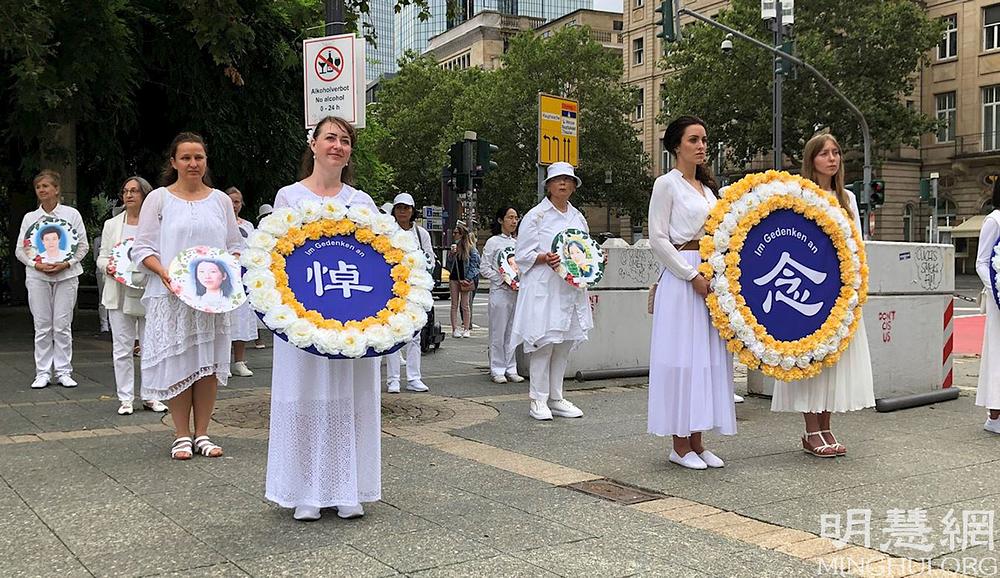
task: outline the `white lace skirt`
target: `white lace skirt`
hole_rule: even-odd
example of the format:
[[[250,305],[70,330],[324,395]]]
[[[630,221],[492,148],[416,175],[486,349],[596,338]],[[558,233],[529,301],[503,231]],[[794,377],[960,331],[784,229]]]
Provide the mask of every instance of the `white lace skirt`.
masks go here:
[[[184,304],[175,295],[164,295],[143,299],[146,310],[146,320],[142,343],[141,373],[142,377],[141,398],[145,400],[168,400],[180,394],[200,378],[214,374],[221,385],[226,385],[230,372],[230,315],[199,312]]]
[[[305,352],[275,338],[268,454],[265,498],[287,508],[302,506],[325,507],[348,506],[381,500],[380,357],[351,360],[332,360]]]
[[[987,307],[985,329],[975,405],[992,409],[1000,409],[1000,363],[994,356],[1000,347],[1000,313],[991,295],[986,295]]]
[[[248,300],[235,310],[231,312],[232,332],[232,341],[255,341],[258,337],[258,318]]]

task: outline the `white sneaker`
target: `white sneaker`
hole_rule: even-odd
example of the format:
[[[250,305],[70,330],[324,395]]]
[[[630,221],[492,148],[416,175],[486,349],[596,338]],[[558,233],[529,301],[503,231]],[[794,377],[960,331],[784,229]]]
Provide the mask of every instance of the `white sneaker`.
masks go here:
[[[117,411],[118,415],[131,415],[133,412],[133,406],[131,401],[120,401],[120,406]]]
[[[255,374],[249,369],[244,361],[239,361],[233,363],[231,367],[231,372],[233,376],[240,377],[250,377]]]
[[[987,419],[984,425],[984,430],[989,431],[993,433],[1000,434],[1000,418],[996,419]]]
[[[346,519],[359,518],[365,515],[362,505],[358,504],[353,506],[337,506],[337,514],[339,518]]]
[[[721,468],[725,466],[724,461],[707,449],[698,455],[702,460],[710,468]]]
[[[152,401],[144,401],[143,404],[144,409],[147,410],[159,413],[168,412],[168,407],[164,404],[156,399]]]
[[[57,380],[60,385],[67,388],[77,387],[78,383],[68,374],[58,376]]]
[[[558,400],[549,400],[548,407],[552,415],[567,418],[576,418],[581,417],[585,414],[578,407],[564,399]]]
[[[471,330],[464,330],[462,337],[465,338],[470,338],[472,337]]]
[[[553,420],[552,413],[544,401],[532,400],[530,403],[529,415],[537,420]]]
[[[387,393],[400,393],[400,383],[397,381],[391,381],[387,383]]]
[[[463,332],[459,330],[455,330],[452,335],[454,339],[462,338],[463,336]]]
[[[429,389],[421,380],[417,379],[413,380],[407,382],[406,388],[407,390],[417,392],[425,392],[429,390]]]
[[[516,383],[520,383],[526,380],[525,378],[516,373],[506,373],[506,377],[509,382]]]
[[[734,403],[744,403],[744,401],[745,401],[743,397],[737,394],[734,394]]]
[[[694,451],[689,451],[686,455],[682,457],[672,450],[669,457],[669,461],[689,469],[700,470],[707,469],[707,465]]]
[[[314,521],[320,519],[321,516],[319,508],[310,506],[299,506],[294,509],[293,518],[302,521]]]
[[[508,379],[503,375],[499,374],[492,374],[491,376],[491,380],[495,383],[501,384],[503,383],[507,383]]]
[[[49,376],[43,375],[38,375],[33,381],[30,386],[33,389],[41,389],[47,387],[50,379]]]

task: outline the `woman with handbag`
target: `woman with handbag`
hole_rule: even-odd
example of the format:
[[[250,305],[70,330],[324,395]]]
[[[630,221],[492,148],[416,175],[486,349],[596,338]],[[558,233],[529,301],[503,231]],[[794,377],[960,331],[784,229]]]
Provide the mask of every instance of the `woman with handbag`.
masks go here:
[[[470,338],[472,322],[470,300],[471,294],[475,289],[474,280],[478,278],[480,273],[480,256],[477,250],[475,237],[463,222],[458,222],[453,232],[454,240],[448,259],[446,267],[450,273],[449,283],[451,295],[451,323],[453,331],[453,338]],[[461,307],[461,318],[459,311]]]
[[[101,237],[102,241],[97,262],[98,269],[104,272],[101,302],[108,312],[113,342],[113,360],[117,393],[120,404],[117,412],[120,416],[133,414],[133,405],[135,385],[134,370],[134,345],[137,339],[141,340],[144,330],[144,310],[141,301],[144,289],[128,287],[115,280],[115,272],[111,267],[112,248],[120,242],[136,236],[142,203],[153,188],[143,177],[133,176],[126,180],[120,192],[124,210],[105,222]],[[168,408],[159,400],[143,399],[143,408],[156,412],[165,412]],[[122,272],[134,281],[138,278],[145,280],[145,273]]]
[[[980,234],[976,264],[976,271],[987,290],[983,300],[986,311],[985,329],[975,405],[987,408],[988,414],[984,430],[1000,435],[1000,365],[992,356],[994,351],[1000,350],[1000,311],[993,296],[991,279],[997,276],[991,265],[994,247],[1000,237],[1000,179],[993,184],[992,199],[994,210],[985,218]]]

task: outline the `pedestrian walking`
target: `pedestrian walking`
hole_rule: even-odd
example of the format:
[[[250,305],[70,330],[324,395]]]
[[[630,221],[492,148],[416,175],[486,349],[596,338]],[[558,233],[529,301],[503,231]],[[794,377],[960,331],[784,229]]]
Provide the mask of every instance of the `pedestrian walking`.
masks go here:
[[[505,250],[512,251],[515,245],[515,233],[519,222],[517,210],[510,206],[502,206],[497,212],[491,227],[493,235],[487,241],[483,250],[484,262],[481,266],[482,275],[490,282],[488,310],[489,332],[489,362],[492,381],[496,383],[519,383],[525,380],[517,372],[515,358],[515,348],[511,343],[511,333],[517,296],[516,288],[504,282],[502,273],[497,264],[498,255]],[[508,263],[505,259],[505,266],[511,274],[516,271],[516,264]]]
[[[418,332],[400,351],[392,353],[386,356],[387,373],[387,393],[399,393],[401,368],[400,354],[405,355],[407,367],[407,382],[406,389],[415,392],[425,392],[429,389],[421,380],[421,360],[420,333]],[[432,274],[436,263],[432,243],[428,231],[414,222],[416,217],[415,204],[413,196],[407,193],[400,193],[394,199],[389,214],[394,217],[400,228],[413,234],[427,261],[428,273]]]
[[[472,320],[470,299],[472,293],[475,289],[475,280],[479,277],[480,263],[480,256],[476,247],[476,239],[463,222],[459,221],[453,231],[453,242],[448,257],[446,267],[450,273],[449,281],[451,301],[451,323],[453,331],[453,338],[466,338],[471,337]]]
[[[208,457],[221,457],[224,451],[209,438],[208,431],[219,384],[226,385],[230,372],[231,324],[229,313],[215,314],[198,311],[182,302],[171,290],[171,281],[167,268],[177,254],[194,246],[209,246],[238,254],[244,245],[229,196],[211,187],[208,171],[207,147],[201,136],[186,131],[173,139],[161,178],[162,186],[152,191],[142,205],[133,251],[134,260],[160,280],[148,279],[142,301],[146,314],[141,357],[142,398],[167,401],[175,428],[175,438],[171,450],[171,459],[188,460],[195,452]],[[189,427],[193,412],[194,438]]]
[[[587,338],[587,333],[594,326],[587,290],[573,287],[556,272],[561,257],[550,250],[555,236],[569,228],[590,231],[582,213],[570,203],[570,198],[582,183],[570,163],[558,162],[549,166],[544,184],[546,197],[525,215],[515,246],[515,260],[520,272],[520,276],[509,347],[520,345],[529,357],[530,402],[529,415],[538,420],[551,420],[553,416],[572,418],[582,417],[584,412],[563,397],[563,382],[570,352]]]
[[[135,342],[143,337],[145,323],[142,302],[143,289],[129,287],[116,281],[111,266],[112,250],[119,243],[137,235],[140,211],[143,201],[153,188],[143,177],[135,176],[129,178],[121,185],[120,198],[124,210],[104,223],[101,236],[102,242],[97,260],[97,269],[105,273],[101,294],[101,301],[108,313],[113,345],[112,353],[117,394],[120,404],[117,412],[120,416],[133,414],[133,403],[135,394],[134,359]],[[160,400],[143,398],[143,405],[145,409],[157,412],[167,412],[167,408]],[[132,275],[126,271],[124,275]]]
[[[335,507],[340,518],[354,518],[364,515],[362,503],[381,499],[380,395],[380,359],[376,357],[334,360],[308,353],[282,340],[275,338],[265,498],[285,508],[294,508],[293,518],[306,521],[319,519],[321,507]],[[350,124],[338,117],[325,117],[313,130],[302,168],[303,179],[278,191],[274,204],[275,208],[294,206],[308,200],[320,202],[335,198],[346,206],[363,205],[377,213],[378,208],[369,195],[351,186],[353,175],[352,151],[356,141],[356,132]]]
[[[991,279],[995,279],[997,275],[993,268],[994,248],[1000,238],[1000,180],[994,182],[992,192],[993,210],[985,219],[980,233],[976,266],[976,270],[986,289],[986,321],[975,405],[987,408],[988,416],[983,429],[1000,435],[1000,363],[993,356],[995,351],[1000,351],[1000,313],[993,295]]]
[[[776,412],[801,412],[805,422],[805,432],[801,439],[802,450],[816,457],[829,458],[846,455],[847,448],[838,442],[831,429],[831,414],[861,410],[875,405],[873,377],[868,343],[864,323],[860,322],[852,340],[835,365],[825,368],[815,377],[788,383],[776,379],[773,391],[771,409]],[[844,172],[840,145],[832,134],[818,134],[805,144],[801,174],[835,196],[861,231],[860,213],[854,196],[844,189]],[[859,307],[855,315],[862,315]]]
[[[23,217],[15,248],[15,256],[26,268],[25,284],[34,327],[34,354],[36,373],[30,388],[36,389],[45,388],[53,377],[64,387],[75,387],[79,384],[72,378],[72,323],[80,276],[83,271],[81,264],[89,249],[86,232],[81,215],[75,208],[61,204],[60,190],[61,178],[58,172],[46,169],[36,175],[32,183],[40,206]],[[56,227],[41,227],[37,234],[46,246],[45,251],[34,258],[29,256],[25,242],[30,229],[44,217],[59,219],[69,224],[76,232],[78,243],[74,252],[67,254],[69,248],[64,237],[68,232]],[[48,253],[58,256],[58,260],[48,258]]]
[[[663,268],[656,287],[651,340],[648,404],[648,432],[660,436],[673,436],[669,461],[690,469],[723,468],[724,461],[704,447],[703,432],[714,431],[725,436],[736,434],[732,356],[712,323],[705,300],[710,290],[709,281],[696,270],[700,263],[699,242],[705,233],[705,222],[716,201],[718,186],[706,163],[707,139],[705,123],[694,116],[681,116],[670,123],[665,131],[664,146],[675,160],[675,168],[655,180],[649,206],[649,239],[653,254]]]
[[[246,346],[248,342],[255,342],[258,338],[258,317],[247,300],[231,313],[232,331],[232,352],[233,362],[231,368],[232,375],[238,377],[250,377],[254,374],[247,366],[245,359]],[[243,195],[237,187],[229,187],[226,192],[232,202],[240,234],[245,243],[254,229],[253,222],[238,217],[243,207]]]

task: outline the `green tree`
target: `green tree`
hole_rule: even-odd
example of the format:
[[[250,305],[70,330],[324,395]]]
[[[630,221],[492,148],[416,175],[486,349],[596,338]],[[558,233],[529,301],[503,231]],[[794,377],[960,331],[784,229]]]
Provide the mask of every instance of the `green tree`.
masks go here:
[[[871,128],[874,154],[880,155],[901,145],[918,145],[920,135],[934,129],[935,121],[906,104],[905,98],[913,93],[918,77],[915,73],[941,37],[942,25],[926,16],[920,4],[907,0],[886,0],[878,2],[858,2],[854,0],[811,0],[796,3],[794,33],[796,55],[813,65],[853,101],[865,115]],[[658,120],[664,124],[680,114],[696,114],[707,122],[710,139],[726,144],[728,160],[738,168],[771,149],[772,65],[773,55],[735,38],[732,54],[724,54],[718,49],[725,33],[706,24],[698,23],[684,27],[684,41],[670,44],[661,65],[674,72],[667,77],[663,91],[664,107]],[[828,127],[846,148],[861,149],[861,128],[845,105],[804,69],[794,77],[785,79],[783,97],[783,153],[798,161],[804,144],[819,127]],[[716,20],[770,44],[772,34],[761,25],[760,3],[755,0],[733,0],[728,8],[717,13]]]

